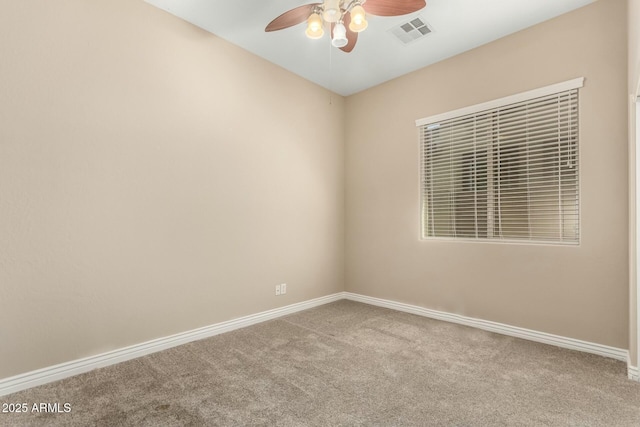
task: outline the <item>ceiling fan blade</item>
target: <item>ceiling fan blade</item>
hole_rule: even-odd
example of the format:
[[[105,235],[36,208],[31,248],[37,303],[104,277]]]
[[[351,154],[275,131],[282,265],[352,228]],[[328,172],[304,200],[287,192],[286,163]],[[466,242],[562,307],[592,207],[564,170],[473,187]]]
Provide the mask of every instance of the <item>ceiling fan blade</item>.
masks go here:
[[[348,43],[343,47],[339,49],[347,53],[351,52],[355,46],[358,38],[358,33],[353,31],[349,29],[349,25],[351,21],[351,16],[350,11],[344,15],[343,22],[346,28],[346,35]]]
[[[366,13],[377,16],[397,16],[412,13],[418,11],[426,6],[426,0],[366,0],[363,4]]]
[[[295,8],[283,13],[268,24],[265,29],[265,32],[275,31],[285,29],[303,22],[306,21],[313,11],[315,6],[319,5],[319,3],[314,3],[301,6]]]

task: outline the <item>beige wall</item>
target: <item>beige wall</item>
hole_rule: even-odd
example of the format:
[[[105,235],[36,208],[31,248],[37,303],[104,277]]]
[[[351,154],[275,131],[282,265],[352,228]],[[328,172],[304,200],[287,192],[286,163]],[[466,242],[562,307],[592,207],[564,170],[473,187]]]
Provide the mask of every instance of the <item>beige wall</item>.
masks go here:
[[[347,290],[369,295],[627,349],[628,345],[628,214],[626,62],[627,55],[626,4],[620,0],[601,0],[596,3],[353,96],[347,98],[346,162],[347,222]],[[587,79],[580,93],[581,122],[580,129],[582,236],[580,247],[420,241],[419,204],[419,157],[418,132],[413,120],[582,76]]]
[[[2,3],[0,28],[0,378],[344,290],[343,99],[327,91],[141,1],[119,0],[25,0]],[[288,294],[275,298],[274,285],[288,282]]]
[[[638,90],[640,83],[640,0],[628,0],[628,84],[629,104],[629,217],[630,238],[629,242],[630,262],[629,267],[630,295],[630,361],[632,366],[638,366],[638,327],[637,310],[638,306],[637,293],[637,268],[636,261],[637,257],[635,237],[636,229],[636,152],[636,99],[640,94]]]

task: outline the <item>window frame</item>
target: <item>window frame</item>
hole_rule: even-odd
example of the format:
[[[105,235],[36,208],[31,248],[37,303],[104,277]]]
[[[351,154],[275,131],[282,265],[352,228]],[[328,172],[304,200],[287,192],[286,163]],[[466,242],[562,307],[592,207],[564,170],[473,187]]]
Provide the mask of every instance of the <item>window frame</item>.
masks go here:
[[[437,124],[441,122],[507,106],[508,105],[530,101],[534,99],[582,88],[584,84],[584,76],[574,79],[509,96],[482,103],[415,120],[416,127],[420,130],[419,147],[421,154],[423,151],[422,128]],[[581,174],[579,168],[577,174],[577,193],[578,201],[577,212],[578,216],[577,227],[577,241],[570,241],[535,239],[528,239],[493,237],[465,237],[443,236],[428,236],[424,214],[425,196],[423,178],[424,167],[422,163],[423,159],[419,156],[420,192],[420,207],[419,211],[420,231],[420,240],[427,241],[465,242],[503,244],[534,245],[547,245],[567,247],[573,247],[580,246],[582,238]],[[580,147],[580,130],[579,107],[577,120],[578,134],[577,142]],[[578,166],[580,168],[580,148],[575,155]]]

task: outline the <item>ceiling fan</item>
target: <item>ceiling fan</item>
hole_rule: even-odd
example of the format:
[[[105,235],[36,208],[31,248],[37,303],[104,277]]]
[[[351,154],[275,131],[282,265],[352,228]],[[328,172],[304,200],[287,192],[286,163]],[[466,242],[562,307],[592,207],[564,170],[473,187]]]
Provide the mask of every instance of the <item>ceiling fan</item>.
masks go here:
[[[324,35],[324,23],[330,23],[332,44],[347,53],[352,51],[357,41],[358,33],[367,28],[366,13],[377,16],[398,16],[415,12],[426,6],[426,0],[323,0],[323,2],[303,5],[292,9],[282,14],[269,23],[265,28],[265,32],[270,32],[285,29],[307,21],[307,27],[306,34],[309,38],[318,39]]]

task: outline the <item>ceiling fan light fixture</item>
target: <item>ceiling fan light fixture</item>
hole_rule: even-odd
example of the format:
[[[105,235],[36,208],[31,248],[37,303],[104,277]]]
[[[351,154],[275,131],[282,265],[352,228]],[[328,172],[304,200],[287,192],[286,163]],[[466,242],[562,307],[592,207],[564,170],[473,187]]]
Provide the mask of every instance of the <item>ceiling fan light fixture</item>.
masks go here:
[[[305,33],[308,38],[313,39],[318,39],[322,37],[324,33],[323,26],[322,18],[316,13],[312,13],[309,17],[307,21],[308,25]]]
[[[358,4],[351,9],[351,21],[349,25],[349,29],[354,32],[359,32],[363,31],[367,28],[368,24],[364,8],[359,4]]]
[[[341,16],[340,5],[339,6],[340,0],[325,0],[323,6],[323,17],[324,21],[332,23],[338,22]]]
[[[366,12],[374,16],[400,16],[416,12],[426,6],[426,0],[313,0],[317,3],[304,4],[285,11],[270,22],[264,29],[268,33],[292,27],[307,22],[306,37],[313,39],[319,39],[323,37],[328,22],[330,30],[330,42],[344,52],[348,53],[352,52],[358,40],[358,33],[366,29],[368,25],[363,4],[366,4]],[[424,34],[423,28],[414,27]],[[429,29],[424,25],[425,30]]]
[[[348,40],[346,36],[346,29],[343,23],[341,22],[335,25],[333,31],[332,46],[339,48],[346,46],[348,44]]]

